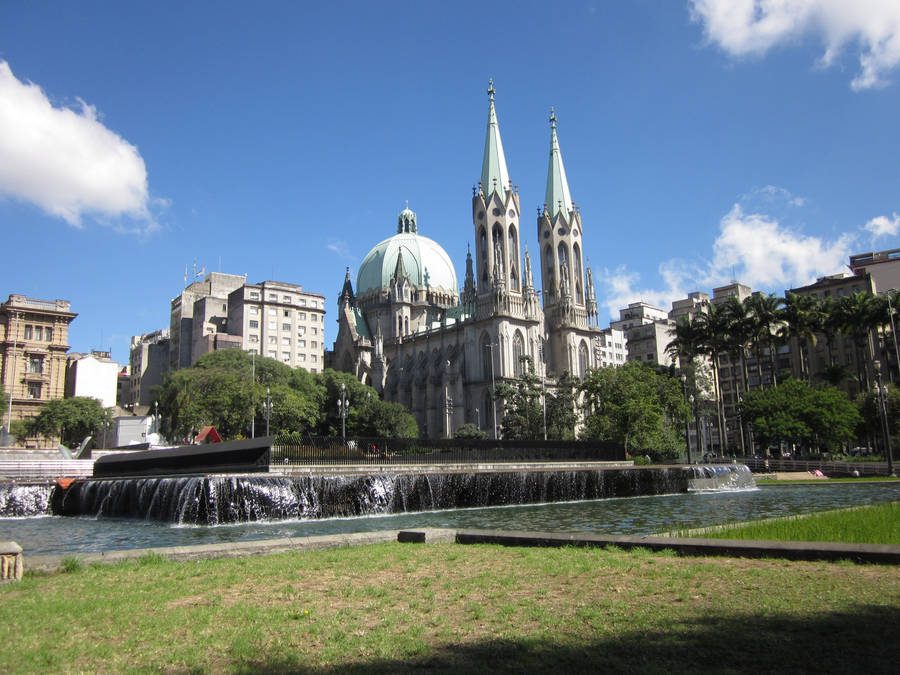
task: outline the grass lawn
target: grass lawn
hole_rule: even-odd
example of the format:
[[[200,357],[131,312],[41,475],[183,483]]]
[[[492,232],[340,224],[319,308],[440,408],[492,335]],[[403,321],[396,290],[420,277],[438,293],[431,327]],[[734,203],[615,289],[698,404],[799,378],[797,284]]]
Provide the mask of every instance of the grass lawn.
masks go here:
[[[835,672],[894,673],[900,656],[900,570],[893,566],[723,558],[681,558],[663,553],[572,548],[554,549],[391,543],[345,549],[178,563],[152,558],[111,566],[94,566],[49,576],[29,575],[22,583],[0,586],[0,672],[92,671],[263,672],[407,672],[424,668],[436,672]]]
[[[900,501],[883,504],[830,511],[814,514],[746,523],[730,527],[711,528],[703,532],[702,536],[711,538],[789,541],[860,543],[900,545]]]

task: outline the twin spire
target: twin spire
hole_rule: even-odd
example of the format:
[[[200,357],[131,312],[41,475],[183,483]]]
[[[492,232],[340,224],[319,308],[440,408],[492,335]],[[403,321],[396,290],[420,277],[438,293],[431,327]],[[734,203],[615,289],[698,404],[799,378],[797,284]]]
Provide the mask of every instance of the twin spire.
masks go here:
[[[510,181],[494,103],[495,90],[491,78],[487,92],[489,96],[489,112],[481,180],[481,187],[487,201],[493,192],[497,192],[501,201],[505,201],[506,193],[510,188]],[[556,129],[556,112],[551,108],[550,120],[551,126],[551,142],[546,194],[547,209],[552,220],[560,210],[567,214],[574,209],[561,154]]]

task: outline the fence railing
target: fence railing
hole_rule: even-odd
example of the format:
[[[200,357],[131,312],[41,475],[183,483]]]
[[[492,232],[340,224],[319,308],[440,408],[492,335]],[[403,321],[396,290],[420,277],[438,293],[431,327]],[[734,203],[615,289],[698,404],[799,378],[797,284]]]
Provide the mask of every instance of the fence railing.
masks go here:
[[[54,480],[61,477],[83,478],[92,476],[93,468],[93,460],[64,460],[18,459],[12,460],[0,459],[0,479],[27,480]]]
[[[277,465],[345,465],[430,464],[528,462],[601,461],[622,461],[626,459],[624,448],[614,443],[565,441],[510,441],[439,439],[432,440],[410,439],[360,438],[345,441],[333,438],[318,438],[312,437],[298,444],[276,444],[271,450],[271,464]]]
[[[737,457],[734,461],[745,464],[755,473],[788,472],[812,472],[818,470],[829,476],[887,476],[887,463],[867,461],[860,462],[848,461],[806,460],[782,459],[765,459],[752,457],[744,458]],[[719,459],[711,460],[716,463],[730,463],[732,459]]]

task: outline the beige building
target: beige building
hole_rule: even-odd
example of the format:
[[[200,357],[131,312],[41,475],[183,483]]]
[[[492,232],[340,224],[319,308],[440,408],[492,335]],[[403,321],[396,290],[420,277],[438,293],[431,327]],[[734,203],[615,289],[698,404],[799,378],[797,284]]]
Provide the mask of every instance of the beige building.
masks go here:
[[[152,401],[152,387],[162,385],[163,375],[168,371],[170,347],[169,329],[162,329],[148,334],[132,337],[131,341],[129,365],[127,376],[128,385],[122,389],[119,401],[119,406],[133,411],[142,406],[149,407]]]
[[[882,294],[892,290],[900,289],[900,248],[884,251],[867,253],[850,256],[849,266],[854,275],[863,276],[868,273],[872,279],[872,292]]]
[[[93,350],[88,354],[74,353],[69,353],[67,357],[66,390],[66,397],[88,397],[98,399],[104,408],[116,406],[118,376],[121,366],[111,359],[111,352]]]
[[[305,291],[298,285],[275,281],[265,281],[257,284],[246,284],[229,294],[227,323],[229,332],[241,337],[240,347],[246,351],[278,360],[292,367],[300,367],[312,372],[322,372],[324,357],[325,300],[323,295]]]
[[[191,284],[171,302],[171,321],[169,331],[169,360],[171,369],[191,366],[201,356],[212,351],[235,348],[275,359],[292,367],[300,367],[312,372],[321,372],[324,366],[325,301],[323,295],[306,291],[299,285],[277,281],[266,281],[247,285],[245,276],[211,273],[202,281]],[[132,361],[132,370],[136,371],[136,364]]]
[[[0,373],[2,377],[2,386],[7,405],[11,404],[3,424],[36,416],[43,404],[50,400],[65,397],[69,323],[78,315],[71,312],[69,301],[62,300],[46,301],[13,294],[0,307]]]

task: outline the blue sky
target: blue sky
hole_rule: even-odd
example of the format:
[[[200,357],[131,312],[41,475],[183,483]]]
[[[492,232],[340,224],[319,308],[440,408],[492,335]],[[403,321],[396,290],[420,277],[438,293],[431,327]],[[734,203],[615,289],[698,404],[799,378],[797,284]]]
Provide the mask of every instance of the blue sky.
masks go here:
[[[331,320],[347,265],[353,273],[370,248],[396,230],[396,217],[407,201],[418,214],[419,230],[445,247],[463,278],[466,244],[472,240],[471,189],[480,176],[487,108],[487,82],[494,77],[498,117],[511,177],[520,188],[524,243],[534,245],[536,210],[544,201],[552,105],[556,109],[560,142],[574,201],[582,208],[585,254],[593,268],[598,300],[610,313],[636,299],[658,304],[735,279],[776,294],[845,268],[849,254],[900,246],[898,150],[900,146],[900,2],[872,0],[727,0],[595,2],[381,2],[189,2],[6,2],[0,5],[0,244],[0,293],[69,299],[78,315],[69,332],[72,349],[111,348],[115,359],[125,363],[130,336],[168,326],[170,300],[182,291],[185,266],[297,283],[326,296]],[[329,344],[337,329],[329,320]]]

